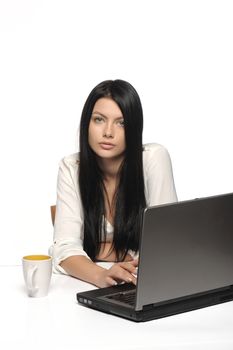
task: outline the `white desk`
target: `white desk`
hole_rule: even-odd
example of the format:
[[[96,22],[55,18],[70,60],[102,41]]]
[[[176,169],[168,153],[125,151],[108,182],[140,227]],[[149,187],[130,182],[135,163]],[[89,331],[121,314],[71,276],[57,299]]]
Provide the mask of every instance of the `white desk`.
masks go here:
[[[171,350],[175,349],[196,350],[233,350],[233,302],[231,302],[169,317],[144,323],[137,323],[89,309],[76,303],[76,292],[93,288],[92,286],[70,277],[61,275],[53,275],[49,295],[43,298],[30,298],[26,295],[21,266],[12,266],[4,267],[0,266],[1,285],[0,312],[1,325],[0,332],[0,349],[49,350],[71,350],[83,350],[87,349],[98,350],[132,349],[137,350],[142,349]]]

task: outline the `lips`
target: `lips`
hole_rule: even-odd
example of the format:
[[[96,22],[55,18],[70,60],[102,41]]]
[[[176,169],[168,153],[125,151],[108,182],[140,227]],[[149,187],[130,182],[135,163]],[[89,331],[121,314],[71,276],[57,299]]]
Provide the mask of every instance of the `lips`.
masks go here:
[[[105,143],[100,143],[101,148],[105,150],[110,150],[114,148],[115,146],[115,145],[111,143],[107,143],[103,142]]]

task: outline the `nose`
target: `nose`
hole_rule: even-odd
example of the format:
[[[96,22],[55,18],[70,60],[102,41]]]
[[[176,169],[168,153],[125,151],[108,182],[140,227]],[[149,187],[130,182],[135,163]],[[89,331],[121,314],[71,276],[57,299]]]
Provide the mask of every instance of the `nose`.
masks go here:
[[[113,126],[109,121],[107,124],[106,122],[106,125],[104,129],[104,134],[103,136],[107,138],[112,138],[114,137],[114,133]]]

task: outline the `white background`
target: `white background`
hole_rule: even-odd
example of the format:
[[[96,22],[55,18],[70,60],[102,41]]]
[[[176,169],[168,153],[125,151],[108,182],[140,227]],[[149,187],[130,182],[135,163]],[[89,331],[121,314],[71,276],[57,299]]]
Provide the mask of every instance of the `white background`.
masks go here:
[[[141,98],[144,111],[144,142],[157,142],[166,146],[171,155],[178,198],[183,200],[233,191],[233,173],[232,154],[233,144],[231,122],[233,111],[232,101],[233,91],[233,2],[221,0],[170,1],[140,0],[87,0],[83,1],[59,0],[0,0],[0,166],[1,246],[0,265],[19,263],[22,255],[30,253],[45,253],[52,242],[53,229],[51,224],[49,206],[56,202],[56,184],[59,159],[77,150],[77,133],[82,107],[91,89],[102,80],[121,78],[133,84]]]

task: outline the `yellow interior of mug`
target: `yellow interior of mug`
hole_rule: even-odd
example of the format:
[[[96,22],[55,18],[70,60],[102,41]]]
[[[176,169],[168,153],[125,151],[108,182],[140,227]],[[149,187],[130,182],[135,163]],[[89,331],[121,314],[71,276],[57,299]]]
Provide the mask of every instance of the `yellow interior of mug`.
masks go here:
[[[23,259],[28,260],[35,260],[33,261],[38,260],[46,260],[51,259],[51,257],[47,255],[27,255],[29,256],[24,256]]]

